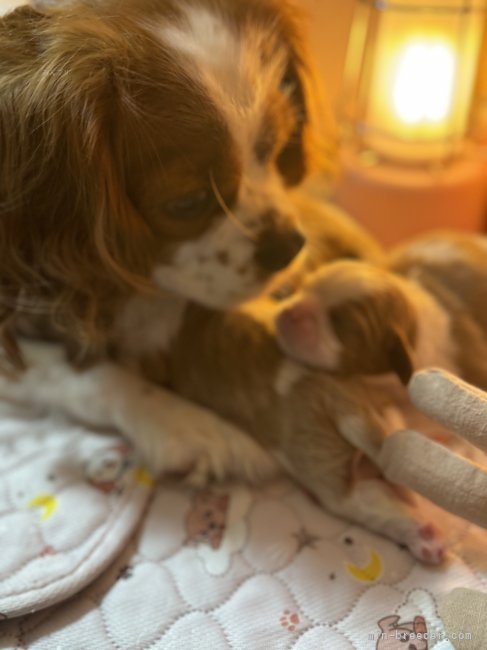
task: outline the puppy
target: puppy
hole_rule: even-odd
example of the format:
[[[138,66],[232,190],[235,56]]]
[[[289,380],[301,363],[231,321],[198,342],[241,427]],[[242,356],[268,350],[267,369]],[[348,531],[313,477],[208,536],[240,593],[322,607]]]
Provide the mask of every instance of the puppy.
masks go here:
[[[313,140],[314,81],[292,7],[276,0],[87,0],[51,8],[22,7],[0,19],[0,289],[5,365],[10,362],[11,377],[0,379],[0,396],[65,411],[96,427],[116,427],[134,442],[156,473],[196,465],[196,475],[235,473],[249,479],[269,471],[269,460],[256,443],[230,423],[167,390],[149,385],[142,375],[170,352],[191,302],[223,310],[256,294],[301,251],[304,239],[297,219],[308,211],[294,189],[318,163]],[[374,246],[364,239],[352,254],[365,254]],[[66,348],[77,366],[91,364],[78,373],[63,355]],[[333,250],[335,226],[331,226],[327,241]],[[192,359],[179,372],[195,372]],[[53,343],[35,342],[40,337]]]
[[[276,320],[276,335],[282,347],[290,357],[312,367],[325,369],[337,377],[362,376],[364,381],[375,388],[392,407],[396,418],[392,429],[411,427],[435,434],[434,424],[412,406],[405,388],[413,372],[431,366],[444,368],[485,390],[487,385],[487,242],[484,236],[441,234],[427,237],[394,251],[388,261],[388,269],[382,269],[358,262],[337,262],[317,271],[306,279],[303,289],[285,303]],[[363,430],[346,428],[342,435],[371,459],[375,457],[372,441]],[[441,440],[454,442],[455,438],[440,430]]]
[[[358,374],[369,375],[393,372],[406,385],[414,371],[430,366],[442,367],[485,389],[487,378],[487,238],[479,236],[441,234],[427,237],[402,247],[392,253],[384,269],[360,262],[339,262],[326,266],[307,277],[301,290],[285,304],[277,319],[276,328],[279,343],[290,357],[307,364],[345,375]]]
[[[188,308],[182,325],[166,358],[166,381],[178,393],[220,414],[246,432],[320,502],[328,510],[407,545],[413,555],[422,561],[437,564],[443,559],[443,546],[432,525],[421,521],[407,495],[399,493],[383,480],[373,462],[389,429],[389,404],[380,391],[359,378],[338,377],[288,360],[278,346],[272,323],[281,308],[278,303],[263,299],[253,305],[224,313],[194,305]],[[363,451],[369,460],[361,460],[357,450]]]

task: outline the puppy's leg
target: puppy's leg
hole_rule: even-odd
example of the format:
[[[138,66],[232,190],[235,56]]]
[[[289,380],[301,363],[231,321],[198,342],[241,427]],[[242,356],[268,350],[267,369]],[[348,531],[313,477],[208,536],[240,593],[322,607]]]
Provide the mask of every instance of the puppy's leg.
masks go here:
[[[408,493],[402,492],[384,480],[379,469],[373,461],[384,435],[384,418],[370,405],[374,395],[359,391],[360,385],[333,383],[316,373],[298,386],[288,397],[284,409],[289,405],[288,418],[289,434],[282,438],[281,454],[286,458],[286,467],[307,490],[311,492],[326,509],[333,513],[407,546],[413,556],[426,563],[437,564],[442,561],[444,553],[442,542],[431,524],[422,521]],[[371,470],[357,477],[357,453],[363,453],[362,469]],[[300,403],[299,419],[292,419]]]
[[[322,494],[322,503],[331,511],[338,515],[363,525],[372,531],[382,534],[399,543],[406,545],[413,556],[423,562],[431,564],[439,564],[443,561],[445,550],[442,540],[433,524],[420,521],[412,506],[402,499],[393,487],[380,478],[359,481],[345,494],[340,495],[327,492]]]
[[[0,376],[0,398],[36,405],[54,411],[61,411],[95,428],[115,428],[132,441],[144,460],[157,476],[165,472],[190,471],[189,480],[198,484],[204,483],[210,476],[220,479],[231,476],[257,482],[275,473],[275,464],[264,450],[238,428],[209,411],[152,384],[119,366],[109,363],[103,363],[79,373],[66,361],[62,347],[50,344],[23,342],[22,352],[28,367],[15,380]]]
[[[401,491],[381,478],[378,472],[370,471],[370,478],[362,478],[356,482],[352,481],[353,465],[355,452],[351,448],[347,455],[342,452],[338,457],[336,448],[334,455],[326,460],[321,455],[320,450],[315,449],[313,455],[307,454],[307,458],[294,455],[288,467],[298,479],[319,501],[327,510],[336,515],[361,525],[398,543],[406,545],[413,556],[422,562],[433,564],[440,564],[444,557],[444,548],[442,540],[432,523],[422,521],[415,509],[412,500],[407,498],[408,493]]]

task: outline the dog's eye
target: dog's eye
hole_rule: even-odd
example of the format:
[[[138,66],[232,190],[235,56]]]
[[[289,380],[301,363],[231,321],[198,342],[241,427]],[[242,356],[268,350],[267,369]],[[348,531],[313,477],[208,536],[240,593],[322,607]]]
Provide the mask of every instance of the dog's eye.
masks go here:
[[[206,189],[201,190],[185,195],[169,201],[162,205],[164,213],[171,217],[185,219],[194,219],[202,216],[206,216],[209,210],[213,206],[214,200],[214,196],[211,190]]]
[[[286,95],[292,96],[295,91],[298,84],[297,73],[293,66],[290,63],[284,73],[280,83],[280,88]]]

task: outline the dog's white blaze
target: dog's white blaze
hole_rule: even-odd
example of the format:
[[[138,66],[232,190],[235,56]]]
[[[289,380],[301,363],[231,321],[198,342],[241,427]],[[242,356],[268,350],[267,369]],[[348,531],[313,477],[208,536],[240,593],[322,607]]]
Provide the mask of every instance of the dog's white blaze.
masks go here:
[[[185,71],[204,87],[206,92],[225,119],[233,139],[237,145],[242,159],[243,177],[241,201],[246,201],[246,187],[259,183],[267,195],[274,195],[285,192],[278,174],[270,174],[268,168],[259,164],[255,156],[255,144],[259,137],[269,99],[269,89],[278,87],[286,66],[288,53],[284,44],[277,49],[271,60],[263,62],[262,52],[269,49],[269,40],[275,38],[269,26],[260,28],[256,25],[240,33],[227,24],[222,17],[206,9],[188,6],[183,11],[184,17],[178,24],[160,26],[157,31],[164,42],[180,53]]]
[[[240,31],[234,29],[215,11],[188,5],[182,8],[182,15],[175,23],[154,25],[152,29],[164,43],[174,49],[180,56],[180,65],[201,87],[225,120],[241,161],[241,181],[236,204],[232,209],[234,219],[227,218],[217,227],[196,240],[180,246],[170,266],[157,268],[153,279],[161,286],[181,292],[186,296],[216,307],[250,298],[262,287],[257,277],[254,258],[258,233],[262,228],[262,215],[269,210],[291,216],[289,196],[278,172],[257,160],[255,150],[269,102],[269,89],[277,87],[285,69],[288,54],[285,44],[275,48],[276,54],[264,63],[263,50],[269,51],[269,40],[277,37],[268,26],[252,25],[249,29]],[[222,264],[218,258],[218,251],[225,251],[228,256],[228,264]]]
[[[235,96],[239,93],[239,79],[235,72],[239,69],[240,57],[240,42],[230,28],[220,17],[201,7],[188,6],[183,9],[183,20],[176,24],[169,25],[165,23],[159,31],[165,43],[193,60],[203,80],[209,78],[224,80],[225,90]]]

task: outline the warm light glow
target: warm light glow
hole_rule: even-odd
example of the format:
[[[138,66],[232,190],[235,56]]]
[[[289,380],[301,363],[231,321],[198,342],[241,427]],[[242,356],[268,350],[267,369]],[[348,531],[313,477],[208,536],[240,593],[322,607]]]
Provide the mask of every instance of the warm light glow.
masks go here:
[[[487,0],[479,0],[475,5],[466,0],[428,0],[427,4],[420,0],[407,0],[407,2],[357,2],[357,17],[352,32],[347,67],[347,78],[350,91],[345,98],[347,113],[352,116],[356,140],[362,150],[370,150],[380,157],[414,164],[445,159],[453,156],[460,151],[472,127],[472,102],[484,29],[485,15],[481,9],[487,7]]]
[[[392,99],[394,108],[398,116],[405,124],[414,125],[425,123],[438,123],[445,119],[450,113],[452,105],[456,66],[455,53],[449,44],[438,42],[434,43],[418,42],[413,42],[404,47],[399,56],[392,92]]]

